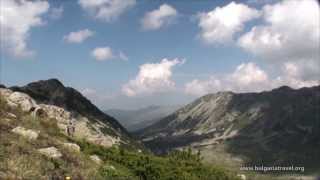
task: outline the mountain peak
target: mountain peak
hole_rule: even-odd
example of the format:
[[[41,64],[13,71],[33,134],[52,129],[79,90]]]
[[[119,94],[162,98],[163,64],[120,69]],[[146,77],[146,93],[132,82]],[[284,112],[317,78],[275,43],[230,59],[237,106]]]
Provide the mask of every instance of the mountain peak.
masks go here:
[[[277,88],[272,91],[285,91],[294,90],[290,87],[288,86],[281,86]]]
[[[28,84],[27,86],[31,87],[42,86],[40,87],[45,87],[52,90],[54,89],[61,88],[65,88],[65,87],[58,79],[52,78],[53,79],[43,80],[42,80],[34,82]]]
[[[70,87],[66,87],[57,79],[50,79],[46,80],[42,80],[30,83],[24,86],[20,87],[11,87],[10,90],[22,92],[27,94],[36,100],[37,102],[46,104],[55,105],[63,108],[80,114],[89,118],[91,117],[94,119],[99,119],[107,123],[110,123],[115,129],[123,132],[127,134],[126,130],[113,118],[109,116],[101,111],[85,97],[81,93],[74,89]]]

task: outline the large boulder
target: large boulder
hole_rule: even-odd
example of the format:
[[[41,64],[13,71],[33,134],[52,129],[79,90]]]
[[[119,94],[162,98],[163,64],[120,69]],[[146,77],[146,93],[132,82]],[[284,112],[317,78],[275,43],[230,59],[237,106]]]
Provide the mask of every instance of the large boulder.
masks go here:
[[[10,97],[7,97],[7,101],[9,106],[17,107],[20,106],[23,111],[28,112],[34,111],[38,106],[36,102],[28,95],[24,93],[18,92],[13,92],[13,93],[8,96]]]
[[[57,148],[53,147],[47,147],[49,148],[44,148],[38,149],[38,153],[39,152],[44,155],[50,158],[58,158],[62,157],[62,154],[61,153]]]
[[[40,132],[29,129],[26,129],[23,127],[17,126],[19,127],[17,127],[13,129],[12,130],[13,133],[20,135],[30,140],[36,140],[38,138],[39,134],[39,133]]]
[[[5,97],[5,98],[10,96],[11,93],[12,95],[13,91],[12,90],[4,88],[0,88],[0,92],[1,96]]]
[[[63,143],[62,145],[66,148],[72,151],[79,152],[80,152],[80,146],[74,143]]]

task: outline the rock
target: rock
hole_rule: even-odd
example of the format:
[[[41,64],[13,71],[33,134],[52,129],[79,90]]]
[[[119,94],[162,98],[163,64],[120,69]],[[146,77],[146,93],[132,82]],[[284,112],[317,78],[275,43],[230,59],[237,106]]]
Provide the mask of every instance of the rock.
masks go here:
[[[11,113],[7,113],[7,117],[9,118],[16,119],[17,117],[15,114]]]
[[[246,176],[243,174],[237,174],[237,178],[238,177],[242,180],[246,180]]]
[[[36,107],[34,111],[32,111],[32,116],[37,117],[46,117],[47,115],[46,111],[42,108],[40,107]]]
[[[13,119],[5,118],[0,119],[5,122],[10,123],[12,120]]]
[[[113,170],[115,170],[115,167],[111,165],[108,167]]]
[[[91,155],[90,158],[91,160],[98,164],[101,164],[102,162],[102,161],[99,156],[95,155]]]
[[[9,107],[10,106],[16,107],[20,106],[23,111],[28,112],[34,111],[37,107],[37,105],[35,101],[28,95],[23,93],[17,92],[13,92],[7,99]]]
[[[26,129],[23,127],[17,126],[19,127],[17,127],[13,129],[12,128],[12,132],[22,136],[30,140],[36,140],[38,138],[39,134],[40,133],[33,130],[27,129]]]
[[[0,88],[0,92],[1,96],[5,97],[9,97],[9,95],[13,93],[12,90],[4,88]]]
[[[54,147],[47,147],[49,148],[44,148],[38,149],[39,152],[44,155],[50,158],[58,158],[62,157],[62,155],[58,149]]]
[[[80,152],[80,146],[74,143],[63,143],[63,146],[73,151]]]

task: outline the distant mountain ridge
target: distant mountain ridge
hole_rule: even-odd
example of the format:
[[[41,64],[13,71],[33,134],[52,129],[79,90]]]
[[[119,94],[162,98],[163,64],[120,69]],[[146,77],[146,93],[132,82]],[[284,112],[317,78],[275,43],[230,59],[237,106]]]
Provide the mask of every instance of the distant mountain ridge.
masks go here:
[[[136,131],[144,128],[154,123],[168,115],[172,113],[180,107],[182,107],[178,105],[162,106],[160,106],[153,105],[144,108],[132,110],[114,109],[110,109],[105,111],[103,111],[119,120],[120,123],[129,131]]]
[[[320,86],[316,86],[308,88],[295,89],[285,86],[273,90],[259,93],[243,93],[239,94],[231,92],[221,92],[206,95],[189,104],[154,124],[138,132],[141,138],[147,146],[157,152],[165,152],[169,150],[190,147],[197,149],[205,149],[208,153],[213,152],[209,149],[215,149],[219,147],[225,147],[224,152],[240,155],[246,157],[246,163],[261,163],[278,165],[283,164],[287,165],[292,163],[301,164],[305,163],[306,166],[315,167],[320,160]]]

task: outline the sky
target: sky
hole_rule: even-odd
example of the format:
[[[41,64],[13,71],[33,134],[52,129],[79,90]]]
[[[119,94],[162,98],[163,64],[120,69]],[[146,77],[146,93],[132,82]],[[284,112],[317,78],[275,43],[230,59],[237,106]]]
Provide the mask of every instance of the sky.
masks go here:
[[[24,85],[33,81],[57,78],[67,86],[75,88],[102,109],[118,108],[125,109],[134,109],[154,105],[179,105],[188,103],[203,95],[220,91],[249,92],[258,92],[275,88],[284,85],[296,88],[319,85],[320,69],[320,18],[320,8],[316,0],[245,0],[241,1],[213,0],[170,0],[166,1],[130,0],[32,0],[0,0],[1,50],[1,83],[7,86]]]

